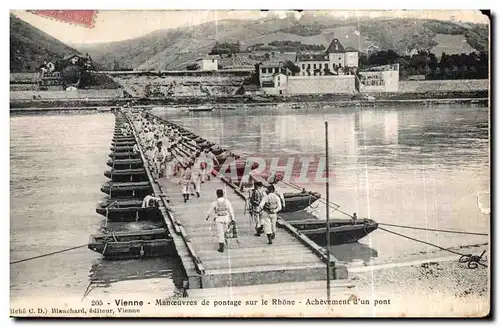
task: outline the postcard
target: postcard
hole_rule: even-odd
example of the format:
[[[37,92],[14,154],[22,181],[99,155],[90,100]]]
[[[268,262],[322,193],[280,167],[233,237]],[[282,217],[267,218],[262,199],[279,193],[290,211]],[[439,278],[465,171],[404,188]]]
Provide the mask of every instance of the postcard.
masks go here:
[[[177,317],[484,317],[490,314],[490,18],[487,10],[352,11],[328,10],[251,11],[221,10],[12,10],[10,20],[10,317],[98,318]]]

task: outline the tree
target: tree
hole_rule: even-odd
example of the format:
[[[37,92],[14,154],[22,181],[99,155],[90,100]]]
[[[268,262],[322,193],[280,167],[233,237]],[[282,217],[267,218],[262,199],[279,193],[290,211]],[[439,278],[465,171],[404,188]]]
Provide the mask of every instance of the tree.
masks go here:
[[[424,69],[424,72],[426,77],[432,74],[433,70],[431,69],[429,65],[426,65]]]
[[[362,68],[364,68],[368,66],[369,65],[369,61],[367,55],[364,53],[360,52],[359,55],[359,60],[358,58],[359,66]]]
[[[437,66],[432,75],[433,80],[434,79],[437,80],[442,79],[442,70],[438,67]]]
[[[200,68],[199,64],[195,63],[191,63],[193,64],[190,64],[186,66],[186,70],[198,70]]]
[[[438,66],[438,61],[434,53],[430,53],[429,56],[429,67],[433,70],[435,70]]]
[[[439,67],[442,69],[445,69],[447,66],[447,56],[445,52],[443,52],[441,56],[441,59],[439,63]]]
[[[455,64],[452,69],[452,77],[453,79],[457,79],[458,78],[458,74],[459,70],[457,66]]]

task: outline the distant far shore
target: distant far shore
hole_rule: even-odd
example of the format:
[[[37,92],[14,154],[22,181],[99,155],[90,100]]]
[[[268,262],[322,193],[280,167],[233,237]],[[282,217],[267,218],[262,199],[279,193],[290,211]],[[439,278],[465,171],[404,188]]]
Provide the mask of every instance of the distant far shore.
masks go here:
[[[217,110],[236,110],[258,106],[275,106],[299,110],[303,108],[332,106],[333,107],[377,107],[382,106],[386,107],[397,106],[430,106],[448,104],[472,104],[488,106],[488,91],[474,91],[470,92],[437,92],[415,93],[396,93],[374,94],[368,97],[334,94],[306,95],[281,97],[277,96],[239,96],[217,97],[180,97],[139,99],[135,98],[55,99],[10,99],[10,112],[39,111],[84,110],[104,111],[114,107],[124,106],[128,104],[147,106],[191,107],[202,106],[212,106]]]

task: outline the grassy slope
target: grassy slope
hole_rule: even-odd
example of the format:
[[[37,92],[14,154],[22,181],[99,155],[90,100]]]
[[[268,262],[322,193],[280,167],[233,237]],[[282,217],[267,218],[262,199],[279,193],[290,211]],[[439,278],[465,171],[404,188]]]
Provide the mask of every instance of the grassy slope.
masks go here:
[[[10,72],[32,72],[37,71],[37,67],[45,60],[52,60],[55,58],[61,58],[67,54],[79,53],[77,51],[38,29],[23,21],[13,15],[10,15]]]
[[[182,68],[186,64],[208,53],[216,40],[233,42],[239,41],[247,45],[266,43],[277,40],[292,40],[304,43],[328,45],[334,37],[339,38],[342,44],[356,48],[360,45],[362,51],[373,45],[383,50],[393,49],[402,55],[415,48],[427,50],[432,50],[442,44],[452,53],[459,53],[468,48],[462,44],[456,47],[452,44],[465,41],[474,49],[483,50],[488,48],[488,25],[483,25],[411,19],[391,19],[379,20],[363,19],[360,24],[361,38],[354,32],[359,28],[356,20],[337,19],[330,16],[318,16],[305,15],[301,20],[269,18],[259,20],[237,21],[228,20],[208,23],[171,30],[156,31],[140,38],[101,45],[77,46],[80,51],[90,53],[95,60],[111,69],[114,60],[139,70],[158,70]],[[440,36],[436,39],[437,34],[455,35],[452,41]]]

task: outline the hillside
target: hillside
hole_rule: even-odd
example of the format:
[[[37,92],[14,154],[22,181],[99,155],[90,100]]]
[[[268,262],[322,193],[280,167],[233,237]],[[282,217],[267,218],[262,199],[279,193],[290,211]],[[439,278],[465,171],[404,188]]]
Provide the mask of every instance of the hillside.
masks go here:
[[[54,60],[54,58],[61,58],[65,55],[78,53],[78,51],[68,46],[51,36],[34,27],[11,14],[10,17],[10,72],[14,73],[23,72],[35,72],[40,65],[45,60]]]
[[[412,51],[425,50],[434,51],[438,57],[444,51],[449,54],[476,51],[488,51],[488,25],[469,24],[419,19],[361,19],[359,25],[357,20],[335,18],[331,16],[318,14],[304,14],[299,21],[291,16],[284,19],[269,17],[258,20],[226,20],[193,26],[167,30],[159,30],[139,38],[118,42],[103,44],[74,46],[82,52],[87,52],[109,70],[115,67],[130,67],[137,70],[158,70],[181,69],[198,58],[209,53],[215,42],[239,42],[246,47],[258,44],[267,44],[274,41],[299,41],[304,44],[322,45],[327,47],[333,38],[338,38],[345,47],[359,48],[364,52],[376,50],[394,50],[400,54],[406,54]],[[243,55],[242,61],[253,62],[247,55]]]

